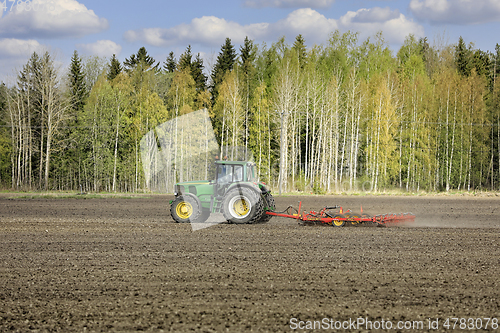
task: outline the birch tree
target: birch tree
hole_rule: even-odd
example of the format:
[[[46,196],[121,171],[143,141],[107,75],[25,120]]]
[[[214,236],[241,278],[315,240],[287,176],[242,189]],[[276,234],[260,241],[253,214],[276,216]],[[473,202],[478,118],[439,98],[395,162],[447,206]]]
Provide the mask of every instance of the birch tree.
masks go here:
[[[280,196],[283,191],[288,191],[288,181],[289,163],[290,125],[289,121],[292,114],[298,111],[298,102],[297,97],[300,85],[299,69],[297,58],[286,51],[282,53],[282,57],[278,65],[278,69],[273,79],[273,91],[275,114],[278,118],[280,122],[280,150],[278,186]]]

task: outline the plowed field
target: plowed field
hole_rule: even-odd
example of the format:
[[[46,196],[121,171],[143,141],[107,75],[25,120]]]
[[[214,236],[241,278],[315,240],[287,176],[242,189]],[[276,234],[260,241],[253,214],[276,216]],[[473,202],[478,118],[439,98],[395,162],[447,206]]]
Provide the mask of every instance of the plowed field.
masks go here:
[[[193,232],[189,224],[175,224],[170,216],[168,202],[173,196],[161,195],[131,199],[9,199],[9,195],[0,196],[0,331],[122,331],[279,332],[302,328],[308,331],[343,327],[344,331],[373,331],[382,325],[395,331],[430,331],[452,331],[452,326],[445,328],[446,318],[459,318],[454,329],[459,330],[460,318],[465,318],[469,326],[485,328],[486,318],[497,318],[489,321],[487,330],[499,331],[500,303],[500,197],[464,197],[330,196],[276,197],[277,209],[282,210],[301,199],[303,210],[319,210],[322,206],[339,204],[343,207],[375,214],[394,212],[412,212],[418,217],[413,224],[388,228],[344,228],[299,226],[295,220],[274,217],[268,224],[246,225],[221,224]],[[396,329],[399,322],[406,326],[406,330]]]

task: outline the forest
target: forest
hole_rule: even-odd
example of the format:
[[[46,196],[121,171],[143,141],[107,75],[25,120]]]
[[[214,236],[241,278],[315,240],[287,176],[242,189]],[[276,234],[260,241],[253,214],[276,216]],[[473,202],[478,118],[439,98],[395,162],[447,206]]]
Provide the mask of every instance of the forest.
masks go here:
[[[290,192],[326,193],[404,191],[410,192],[497,191],[500,187],[500,82],[496,82],[500,69],[500,45],[496,44],[494,52],[480,50],[461,38],[454,44],[431,45],[427,39],[409,35],[396,53],[391,49],[381,33],[361,41],[356,33],[335,31],[322,45],[311,45],[299,34],[291,45],[283,38],[270,45],[258,44],[247,38],[238,50],[227,37],[211,67],[206,67],[200,54],[195,54],[189,45],[180,56],[171,52],[165,60],[154,59],[143,46],[121,63],[114,54],[110,59],[95,56],[81,57],[75,50],[69,68],[57,68],[51,53],[32,54],[18,74],[15,85],[0,84],[0,188],[22,191],[147,192],[153,190],[145,180],[140,151],[140,139],[163,122],[206,108],[219,146],[240,146],[251,150],[259,171],[259,178],[275,191]],[[166,187],[171,193],[176,177]]]

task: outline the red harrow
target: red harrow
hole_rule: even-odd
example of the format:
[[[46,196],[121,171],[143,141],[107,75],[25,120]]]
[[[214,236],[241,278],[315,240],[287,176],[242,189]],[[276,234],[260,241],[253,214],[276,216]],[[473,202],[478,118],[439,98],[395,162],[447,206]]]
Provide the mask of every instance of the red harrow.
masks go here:
[[[344,211],[341,206],[329,206],[325,207],[318,212],[314,211],[300,213],[301,207],[301,203],[300,201],[298,210],[291,206],[282,212],[267,211],[266,214],[276,216],[296,219],[302,222],[303,225],[331,225],[335,227],[342,227],[348,225],[364,225],[385,226],[396,225],[405,222],[413,222],[416,216],[411,213],[407,213],[395,214],[391,213],[372,216],[365,214],[363,214],[362,209],[360,214],[354,213],[349,210]],[[332,210],[339,210],[332,212]]]

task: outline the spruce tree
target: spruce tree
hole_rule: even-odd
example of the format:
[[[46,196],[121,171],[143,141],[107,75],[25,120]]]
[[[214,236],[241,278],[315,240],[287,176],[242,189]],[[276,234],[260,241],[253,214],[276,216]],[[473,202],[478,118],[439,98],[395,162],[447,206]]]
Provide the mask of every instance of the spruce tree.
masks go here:
[[[253,41],[249,40],[248,36],[246,37],[245,38],[244,43],[240,48],[240,65],[244,72],[244,73],[248,75],[250,71],[253,66],[253,63],[255,59],[255,51]]]
[[[177,65],[173,50],[169,54],[169,55],[164,63],[164,67],[163,65],[164,70],[170,73],[172,73],[176,70],[177,66]]]
[[[158,67],[159,63],[155,65],[155,60],[153,57],[149,56],[145,47],[141,47],[138,51],[137,54],[133,54],[128,58],[125,59],[124,64],[125,70],[129,72],[136,68],[138,66],[142,64],[142,66],[156,69]]]
[[[115,54],[113,54],[113,55],[108,66],[108,71],[107,78],[110,82],[111,81],[117,76],[121,73],[122,69],[121,63],[118,61]]]
[[[300,66],[303,69],[305,65],[307,56],[306,46],[305,45],[305,41],[301,34],[299,34],[296,38],[296,39],[293,45],[293,49],[296,53],[298,57]]]
[[[72,108],[76,111],[82,111],[84,106],[87,95],[87,90],[85,84],[85,79],[80,58],[77,51],[75,50],[71,59],[69,78],[70,91],[72,104]]]
[[[194,61],[192,53],[191,45],[189,45],[184,53],[180,57],[177,67],[178,71],[187,71],[191,76],[195,82],[197,92],[202,91],[206,89],[206,85],[207,77],[203,72],[204,68],[203,61],[199,53],[198,53]]]
[[[203,60],[200,55],[199,53],[198,53],[195,59],[191,64],[191,74],[194,80],[196,85],[196,89],[198,92],[203,91],[206,89],[206,85],[207,77],[203,72],[204,68]]]
[[[487,53],[478,49],[473,53],[472,58],[472,67],[475,68],[477,74],[483,76],[488,76],[488,72],[490,67],[490,61],[489,57]]]
[[[179,61],[178,68],[179,70],[183,70],[188,69],[190,72],[191,70],[192,56],[191,45],[188,45],[185,52],[180,56]]]
[[[212,98],[212,102],[215,103],[218,95],[218,89],[223,80],[226,73],[227,72],[232,70],[235,64],[236,60],[236,52],[234,47],[231,43],[231,39],[226,37],[225,44],[221,46],[221,50],[217,58],[217,61],[213,69],[211,76],[212,82],[211,86]]]
[[[463,76],[469,76],[471,73],[471,52],[466,46],[464,40],[460,35],[458,43],[455,49],[455,62],[458,72]]]

